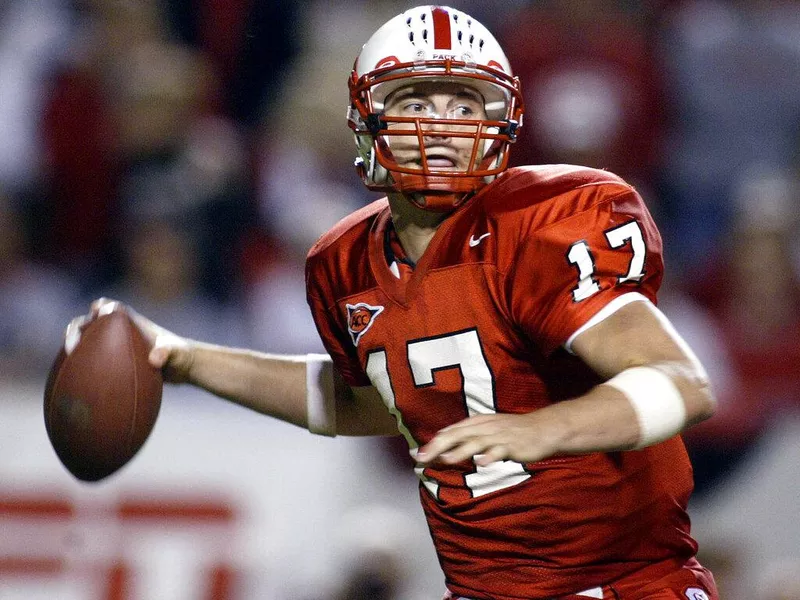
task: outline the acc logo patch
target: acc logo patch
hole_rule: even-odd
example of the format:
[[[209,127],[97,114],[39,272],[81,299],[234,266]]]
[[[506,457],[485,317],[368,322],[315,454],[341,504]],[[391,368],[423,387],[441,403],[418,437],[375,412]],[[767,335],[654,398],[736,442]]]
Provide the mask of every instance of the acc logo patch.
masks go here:
[[[379,314],[384,310],[384,306],[372,306],[362,302],[354,305],[348,304],[346,306],[348,314],[347,316],[348,322],[348,331],[355,346],[357,346],[361,338],[372,325]]]
[[[684,593],[688,600],[709,600],[709,596],[702,588],[691,587],[686,589]]]

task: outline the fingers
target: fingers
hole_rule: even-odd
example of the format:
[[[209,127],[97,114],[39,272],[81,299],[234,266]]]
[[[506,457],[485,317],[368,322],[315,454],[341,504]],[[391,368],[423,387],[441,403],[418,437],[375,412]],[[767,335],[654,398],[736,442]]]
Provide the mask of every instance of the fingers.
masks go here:
[[[85,315],[81,315],[74,318],[69,322],[65,330],[64,337],[64,349],[66,354],[70,354],[80,341],[84,327],[89,323],[100,316],[103,316],[119,309],[123,305],[119,302],[105,298],[99,298],[91,303],[89,313]]]
[[[95,318],[107,315],[117,310],[124,308],[123,302],[103,297],[101,297],[93,301],[90,306],[90,314],[91,318]]]
[[[64,351],[69,355],[77,345],[80,340],[83,326],[91,320],[87,314],[73,318],[67,326],[64,339]]]
[[[110,314],[117,311],[122,310],[126,312],[137,325],[145,332],[150,329],[157,326],[148,319],[144,317],[137,312],[130,306],[120,301],[102,297],[93,301],[90,306],[90,311],[89,315],[92,319]]]
[[[161,330],[156,334],[149,357],[150,363],[154,366],[160,368],[164,366],[172,354],[176,350],[187,350],[189,345],[187,340],[168,331],[161,328],[157,328]]]
[[[419,449],[416,455],[416,460],[423,465],[437,463],[449,465],[472,459],[477,466],[486,466],[496,461],[511,460],[522,462],[533,462],[544,459],[552,454],[546,433],[538,429],[533,419],[526,415],[494,415],[474,416],[442,429],[426,444]]]
[[[498,444],[488,447],[484,453],[480,455],[476,455],[474,458],[476,465],[482,466],[486,466],[492,463],[501,461],[510,458],[509,449],[507,445],[503,444]]]
[[[151,365],[162,370],[165,380],[175,383],[182,383],[188,381],[193,366],[196,348],[196,342],[179,336],[162,328],[154,326],[159,330],[148,358]]]
[[[151,350],[148,356],[149,364],[154,367],[160,369],[164,367],[170,358],[171,350],[169,347],[154,347]]]
[[[151,321],[138,313],[131,307],[120,301],[102,297],[93,301],[90,306],[90,311],[87,317],[87,321],[95,319],[112,313],[123,309],[130,317],[152,345],[161,328],[157,326]]]
[[[124,306],[124,308],[132,320],[142,333],[151,345],[152,349],[157,346],[167,348],[174,346],[185,345],[185,340],[179,336],[160,326],[142,315],[129,306]],[[118,305],[110,310],[115,310],[122,304],[114,301],[109,302]],[[158,355],[163,354],[159,351]]]
[[[78,343],[84,326],[95,319],[112,313],[119,310],[124,310],[130,317],[149,343],[151,347],[148,357],[148,362],[155,368],[160,369],[164,372],[166,380],[178,382],[185,380],[193,360],[193,351],[189,340],[185,339],[154,323],[122,302],[104,297],[100,297],[91,303],[89,313],[75,318],[68,325],[65,334],[65,350],[68,354]]]
[[[161,333],[168,331],[154,323],[134,310],[128,308],[127,311],[132,320],[152,346],[155,346],[156,341]]]
[[[455,464],[465,460],[474,459],[476,464],[484,466],[496,461],[508,459],[508,447],[494,436],[469,435],[465,436],[460,435],[456,436],[440,433],[430,442],[421,448],[416,457],[420,463],[427,464],[438,462],[445,464]]]
[[[423,463],[428,463],[438,461],[450,464],[470,458],[484,449],[478,441],[478,435],[483,439],[484,443],[488,443],[486,436],[495,429],[492,425],[493,415],[477,415],[442,428],[430,442],[419,449],[418,460]],[[459,452],[452,451],[460,445]],[[480,426],[487,423],[486,427]],[[468,454],[471,450],[473,454]],[[466,446],[469,441],[470,445]]]
[[[495,435],[499,432],[492,420],[480,417],[473,417],[442,429],[426,444],[418,451],[417,460],[422,463],[441,462],[447,464],[452,464],[469,459],[486,451],[495,444]]]
[[[507,450],[505,445],[497,443],[490,438],[473,438],[449,450],[440,456],[443,463],[450,464],[455,464],[465,460],[474,459],[475,463],[479,465],[484,466],[496,461],[507,458]]]

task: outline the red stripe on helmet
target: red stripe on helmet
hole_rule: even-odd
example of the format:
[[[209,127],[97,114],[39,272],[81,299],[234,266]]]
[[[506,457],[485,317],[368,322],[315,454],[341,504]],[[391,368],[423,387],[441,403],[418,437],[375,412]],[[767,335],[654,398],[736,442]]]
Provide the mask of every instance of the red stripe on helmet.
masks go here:
[[[434,30],[434,48],[439,49],[451,49],[451,33],[450,16],[446,9],[437,7],[432,9],[432,13]]]

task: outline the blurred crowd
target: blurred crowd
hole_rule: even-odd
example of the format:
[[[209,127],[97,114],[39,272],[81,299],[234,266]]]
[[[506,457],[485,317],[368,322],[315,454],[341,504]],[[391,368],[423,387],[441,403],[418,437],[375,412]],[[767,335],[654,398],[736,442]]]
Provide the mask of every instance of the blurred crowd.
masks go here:
[[[287,352],[321,351],[305,302],[302,264],[308,247],[336,220],[377,197],[364,189],[353,168],[354,144],[345,120],[347,76],[360,46],[379,25],[409,6],[396,0],[135,0],[0,0],[0,377],[41,380],[60,345],[64,325],[98,295],[117,297],[177,333],[214,342]],[[800,176],[800,3],[788,0],[452,0],[449,4],[473,14],[495,32],[523,84],[527,111],[521,137],[512,151],[513,164],[568,162],[610,169],[638,187],[663,231],[667,270],[661,305],[707,366],[721,402],[718,415],[686,436],[695,464],[698,496],[708,493],[747,462],[772,424],[800,410]]]

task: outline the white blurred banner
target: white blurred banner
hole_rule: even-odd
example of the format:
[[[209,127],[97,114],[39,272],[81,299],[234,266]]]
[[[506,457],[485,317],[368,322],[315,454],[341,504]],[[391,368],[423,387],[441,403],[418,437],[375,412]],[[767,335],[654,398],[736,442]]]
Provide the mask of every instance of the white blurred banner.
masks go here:
[[[378,539],[405,558],[408,580],[403,590],[405,599],[440,597],[443,584],[418,501],[415,478],[387,465],[387,456],[374,440],[319,437],[198,392],[168,386],[157,424],[147,443],[131,463],[103,482],[88,484],[77,481],[62,467],[50,445],[43,423],[41,389],[0,385],[0,600],[218,600],[327,598]]]
[[[102,483],[79,483],[61,466],[47,438],[42,413],[42,388],[0,385],[0,600],[333,600],[346,577],[378,555],[391,554],[400,562],[402,579],[398,600],[429,600],[441,597],[443,582],[417,498],[417,484],[412,472],[401,471],[375,439],[323,438],[190,389],[167,386],[158,422],[149,440],[131,463]],[[800,418],[788,418],[775,427],[751,462],[700,505],[692,506],[693,531],[703,550],[732,562],[732,568],[716,572],[717,579],[737,597],[766,597],[764,590],[786,582],[773,574],[777,568],[800,584],[800,515],[797,483],[800,478]]]

